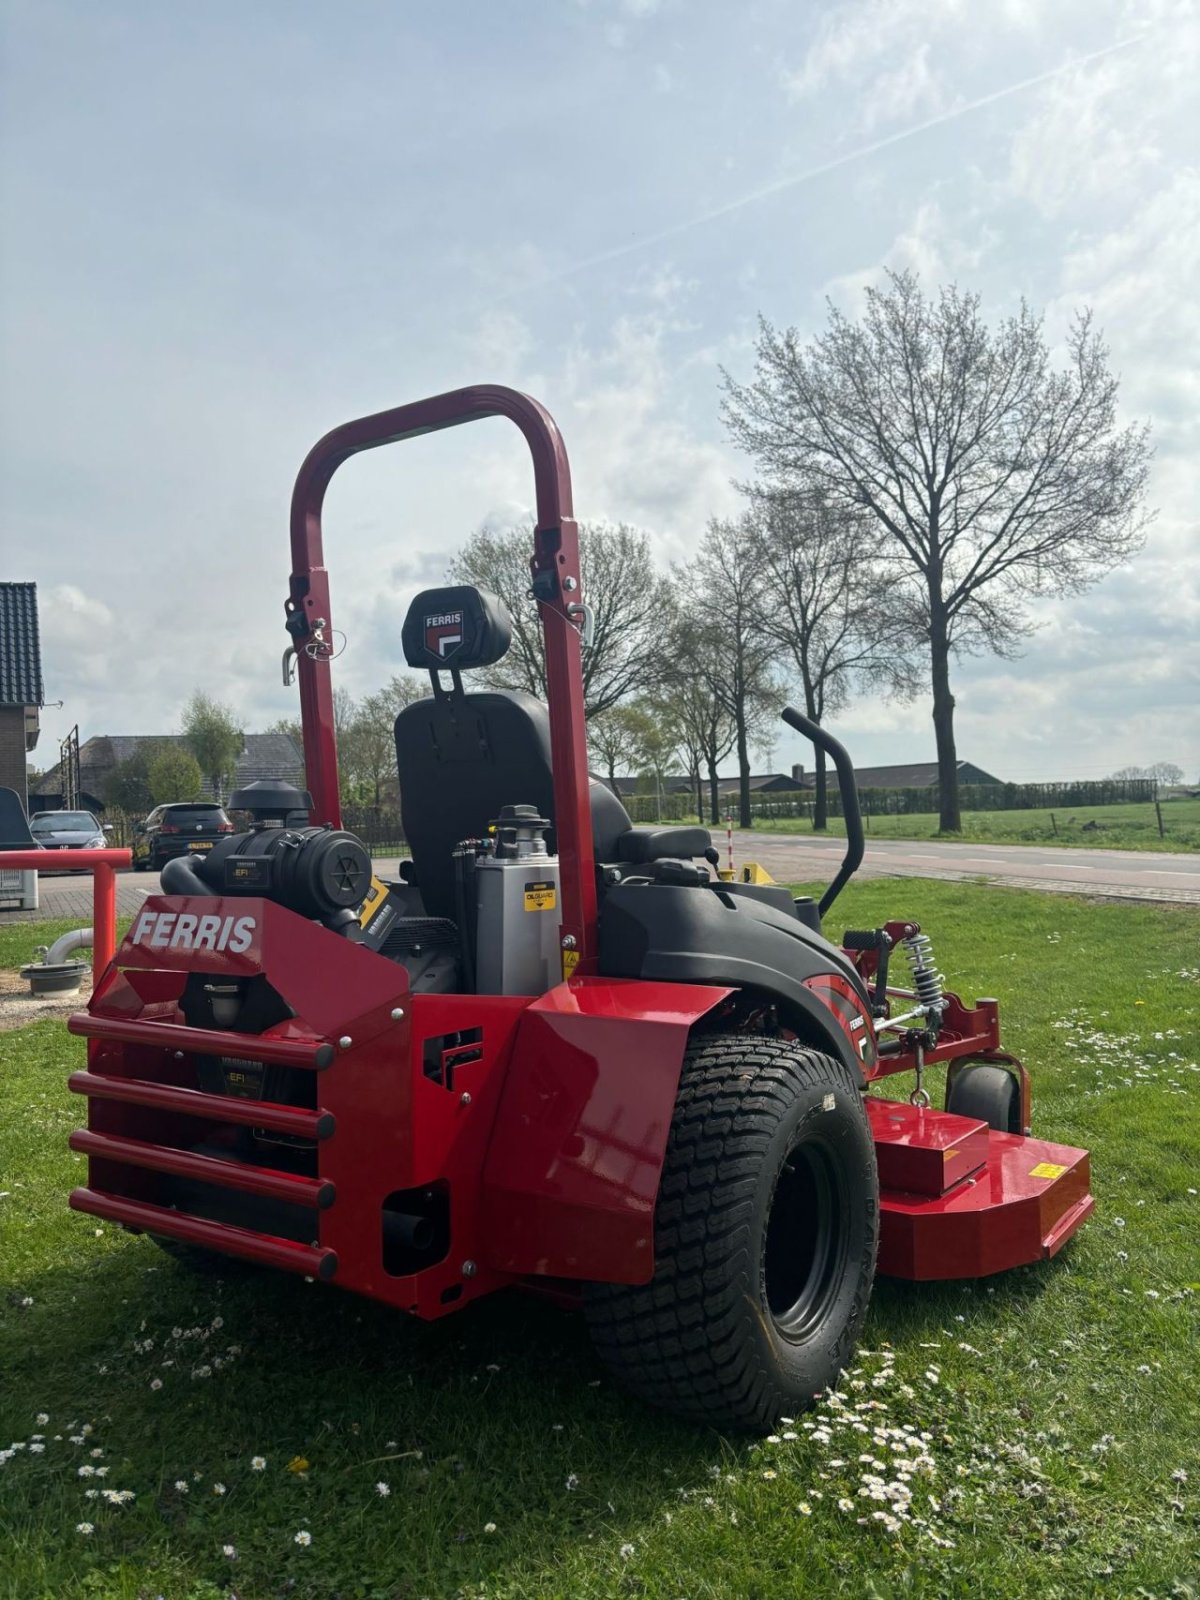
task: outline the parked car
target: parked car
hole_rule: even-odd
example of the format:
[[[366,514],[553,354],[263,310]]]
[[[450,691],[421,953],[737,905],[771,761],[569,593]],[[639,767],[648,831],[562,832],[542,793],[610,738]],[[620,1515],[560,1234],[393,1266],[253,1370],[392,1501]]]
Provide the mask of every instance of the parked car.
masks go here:
[[[158,870],[172,857],[209,851],[221,835],[235,831],[223,807],[213,802],[165,803],[155,808],[144,821],[135,825],[131,845],[134,870]]]
[[[30,818],[29,827],[36,845],[47,851],[105,848],[109,842],[105,835],[112,829],[106,827],[89,811],[50,811],[36,813]],[[39,872],[48,872],[54,870],[49,863]]]

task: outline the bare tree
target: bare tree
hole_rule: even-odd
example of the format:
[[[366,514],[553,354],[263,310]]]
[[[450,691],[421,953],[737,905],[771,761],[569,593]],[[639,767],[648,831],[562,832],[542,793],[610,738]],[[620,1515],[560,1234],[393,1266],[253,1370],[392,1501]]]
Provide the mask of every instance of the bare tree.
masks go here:
[[[381,807],[385,791],[397,777],[393,726],[400,709],[430,694],[428,680],[412,672],[397,673],[379,690],[356,701],[346,688],[338,687],[333,695],[334,725],[338,756],[339,786],[344,803],[369,803]],[[302,724],[299,718],[279,718],[268,731],[289,735],[299,752],[303,754]]]
[[[771,665],[778,646],[763,629],[763,570],[760,545],[752,513],[745,513],[737,520],[712,519],[695,560],[676,575],[684,603],[695,625],[703,680],[710,693],[719,701],[733,725],[739,772],[739,826],[751,828],[749,750],[772,693]]]
[[[1148,769],[1149,775],[1155,779],[1158,784],[1169,787],[1176,786],[1182,784],[1184,776],[1183,770],[1179,765],[1169,762],[1156,762]]]
[[[672,614],[672,591],[668,580],[655,569],[647,535],[625,524],[583,523],[579,527],[583,595],[594,616],[593,642],[583,655],[585,714],[589,719],[626,698],[646,692],[656,684],[662,672],[662,642]],[[499,688],[522,689],[543,699],[547,698],[540,620],[530,593],[529,557],[533,547],[532,530],[527,526],[494,532],[484,528],[476,533],[453,562],[448,574],[451,581],[475,584],[499,594],[513,614],[513,641],[508,655],[480,676]]]
[[[828,330],[805,346],[794,328],[781,332],[761,320],[755,380],[743,386],[726,374],[724,413],[733,436],[772,481],[800,472],[835,504],[868,510],[895,580],[893,596],[910,632],[928,646],[943,832],[960,828],[949,658],[955,653],[984,650],[1010,655],[1030,628],[1025,602],[1033,596],[1079,593],[1139,548],[1147,517],[1141,509],[1151,451],[1146,426],[1117,427],[1118,383],[1088,312],[1080,313],[1068,335],[1066,369],[1052,369],[1041,322],[1026,305],[992,331],[981,318],[979,298],[950,286],[928,301],[912,273],[890,274],[887,287],[869,290],[861,324],[830,306]]]
[[[698,822],[705,823],[703,782],[706,778],[709,789],[710,820],[715,826],[720,820],[718,767],[734,748],[738,729],[724,698],[715,693],[711,681],[714,663],[702,630],[689,615],[679,615],[669,641],[667,674],[656,696],[666,706],[677,731],[677,744],[693,786]]]
[[[803,696],[806,714],[817,724],[844,707],[854,681],[889,694],[911,695],[917,686],[909,657],[910,642],[896,633],[883,600],[887,588],[873,549],[870,521],[866,514],[832,502],[819,488],[763,489],[751,490],[760,537],[765,583],[763,630],[790,654]],[[815,752],[814,831],[827,828],[827,776],[825,754],[819,746]]]

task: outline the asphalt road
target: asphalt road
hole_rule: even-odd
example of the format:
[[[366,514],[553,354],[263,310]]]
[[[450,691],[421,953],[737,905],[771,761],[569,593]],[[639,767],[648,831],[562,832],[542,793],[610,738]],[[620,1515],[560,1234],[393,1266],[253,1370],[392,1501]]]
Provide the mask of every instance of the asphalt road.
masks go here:
[[[1174,854],[1130,851],[1064,849],[888,839],[867,843],[860,877],[913,876],[959,880],[983,878],[995,883],[1062,893],[1087,893],[1104,897],[1200,904],[1200,854]],[[810,836],[756,834],[742,844],[742,837],[734,833],[734,864],[757,859],[773,876],[783,881],[816,881],[831,878],[845,850],[843,839],[816,840]],[[725,839],[717,837],[722,852],[724,865]]]
[[[1200,855],[1100,850],[1095,851],[1018,846],[987,846],[929,841],[881,841],[868,843],[860,877],[928,877],[958,881],[982,878],[994,883],[1060,893],[1083,893],[1101,897],[1200,905]],[[818,882],[832,877],[842,856],[845,841],[762,833],[746,836],[734,833],[734,865],[756,860],[781,882]],[[0,912],[0,925],[22,920],[79,917],[81,924],[91,921],[91,883],[84,874],[44,877],[40,881],[40,910],[36,913]],[[118,875],[118,910],[125,915],[135,911],[146,895],[158,891],[157,874],[127,872]],[[395,858],[375,862],[384,877],[395,874]],[[725,837],[718,833],[716,841],[725,860]]]

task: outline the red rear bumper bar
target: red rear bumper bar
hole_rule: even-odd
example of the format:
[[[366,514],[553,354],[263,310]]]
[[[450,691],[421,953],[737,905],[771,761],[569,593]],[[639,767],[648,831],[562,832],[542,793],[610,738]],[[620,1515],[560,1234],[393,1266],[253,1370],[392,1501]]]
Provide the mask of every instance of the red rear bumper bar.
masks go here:
[[[111,1220],[136,1230],[152,1232],[198,1246],[325,1281],[333,1279],[339,1262],[335,1251],[253,1233],[245,1229],[185,1215],[172,1209],[87,1188],[73,1190],[68,1201],[72,1209]]]
[[[73,1092],[95,1098],[133,1104],[205,1118],[212,1121],[265,1128],[271,1131],[317,1140],[331,1137],[335,1130],[335,1119],[330,1112],[302,1110],[269,1102],[212,1095],[178,1086],[154,1084],[140,1080],[81,1071],[69,1076],[68,1088]]]
[[[336,1053],[331,1044],[317,1040],[278,1039],[229,1031],[194,1028],[186,1025],[76,1013],[67,1020],[69,1033],[87,1038],[137,1044],[156,1045],[189,1053],[220,1055],[320,1071],[333,1064]]]
[[[166,1146],[80,1129],[70,1135],[68,1142],[71,1149],[89,1156],[199,1180],[222,1187],[283,1200],[290,1203],[324,1209],[334,1203],[335,1187],[332,1182],[231,1161]]]

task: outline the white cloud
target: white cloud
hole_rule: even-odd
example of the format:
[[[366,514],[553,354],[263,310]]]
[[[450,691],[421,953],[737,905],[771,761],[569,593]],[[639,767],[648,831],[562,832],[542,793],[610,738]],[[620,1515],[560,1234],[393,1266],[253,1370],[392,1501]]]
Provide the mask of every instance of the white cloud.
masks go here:
[[[981,25],[983,12],[965,0],[854,0],[850,3],[823,9],[815,35],[798,67],[783,70],[780,77],[785,91],[795,102],[829,92],[849,91],[854,101],[850,113],[864,132],[918,113],[926,117],[944,109],[953,99],[953,77],[947,83],[930,63],[931,51],[948,67],[947,39]]]
[[[703,532],[709,516],[729,514],[739,501],[729,481],[738,464],[724,445],[693,433],[680,414],[680,363],[667,350],[682,326],[673,311],[687,293],[687,283],[666,269],[646,289],[653,311],[619,316],[600,339],[576,335],[553,363],[545,364],[537,379],[540,392],[554,395],[554,413],[566,439],[573,470],[576,514],[582,518],[624,520],[643,526],[659,541],[666,560],[685,554]],[[487,454],[479,475],[490,506],[530,506],[531,494],[527,463],[502,445]],[[512,380],[518,387],[534,388],[533,376],[515,365]],[[522,344],[513,318],[509,334],[513,349]],[[716,411],[715,373],[705,373],[712,392],[712,412]]]
[[[1074,69],[1041,89],[1034,114],[1026,119],[1011,142],[1008,181],[1012,194],[1033,204],[1044,216],[1054,218],[1096,208],[1098,200],[1108,207],[1122,204],[1153,176],[1163,157],[1153,133],[1135,104],[1149,89],[1144,56],[1135,51]]]
[[[821,286],[818,292],[822,315],[826,298],[849,317],[861,314],[865,289],[880,285],[884,269],[916,272],[927,289],[950,281],[969,282],[996,244],[995,227],[976,208],[959,205],[956,211],[950,209],[955,199],[935,193],[919,201],[911,219],[892,240],[879,261],[840,274]]]

